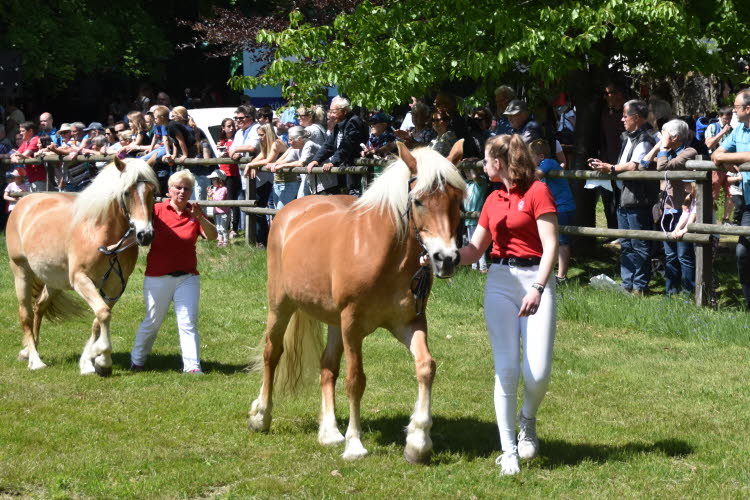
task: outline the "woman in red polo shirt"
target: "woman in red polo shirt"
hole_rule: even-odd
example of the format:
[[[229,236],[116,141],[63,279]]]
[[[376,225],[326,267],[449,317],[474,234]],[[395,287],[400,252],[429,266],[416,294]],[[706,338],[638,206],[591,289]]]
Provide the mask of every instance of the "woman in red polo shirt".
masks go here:
[[[486,143],[484,169],[491,181],[503,183],[501,188],[491,193],[484,204],[477,228],[469,245],[460,249],[461,263],[466,265],[477,261],[491,243],[491,266],[486,283],[484,304],[485,318],[494,358],[495,370],[494,400],[503,453],[496,461],[504,475],[519,473],[519,457],[530,459],[537,455],[539,444],[536,435],[536,413],[546,393],[550,377],[556,318],[555,281],[549,280],[558,251],[556,204],[545,183],[535,180],[535,166],[527,146],[519,135],[502,135],[490,138]],[[517,390],[521,371],[524,379],[524,404],[518,416],[519,434],[516,440],[516,412]],[[522,355],[519,363],[519,351],[522,347]]]
[[[214,225],[204,217],[199,205],[188,203],[195,184],[194,175],[189,170],[180,170],[168,178],[168,199],[155,205],[153,218],[154,236],[148,255],[143,289],[146,315],[138,330],[131,356],[131,369],[137,371],[143,368],[171,302],[173,302],[178,326],[184,372],[201,374],[197,324],[200,284],[197,266],[196,243],[198,236],[214,241],[217,237],[217,231]]]

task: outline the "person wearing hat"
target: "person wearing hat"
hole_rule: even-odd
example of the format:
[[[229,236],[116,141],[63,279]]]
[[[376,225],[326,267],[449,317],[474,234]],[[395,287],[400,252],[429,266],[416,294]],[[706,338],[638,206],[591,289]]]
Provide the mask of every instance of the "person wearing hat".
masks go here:
[[[9,173],[12,178],[12,182],[8,183],[4,191],[4,199],[7,203],[7,212],[10,213],[15,206],[19,198],[10,196],[11,193],[28,192],[30,191],[30,185],[25,179],[26,173],[24,167],[18,167]]]
[[[528,109],[528,105],[525,101],[518,99],[512,99],[505,110],[504,115],[509,121],[514,133],[520,135],[526,144],[529,144],[535,140],[543,138],[543,132],[541,126],[535,121],[531,119]]]
[[[366,146],[361,153],[361,157],[384,157],[394,150],[396,146],[396,137],[390,126],[390,117],[383,112],[380,111],[373,114],[369,121],[370,127],[370,134]]]
[[[228,196],[228,190],[225,185],[226,179],[226,175],[222,170],[218,169],[207,176],[212,185],[207,191],[208,199],[215,201],[227,200]],[[220,247],[226,247],[228,238],[229,214],[230,208],[217,206],[213,208],[214,220],[218,233],[218,240],[217,245]]]

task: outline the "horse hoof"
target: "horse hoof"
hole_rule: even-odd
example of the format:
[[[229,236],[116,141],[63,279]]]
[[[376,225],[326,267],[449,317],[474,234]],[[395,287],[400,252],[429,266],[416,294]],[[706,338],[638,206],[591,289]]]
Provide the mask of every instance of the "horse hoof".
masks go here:
[[[406,446],[404,449],[404,457],[407,462],[414,465],[430,465],[432,453],[430,449],[421,453],[412,447]]]
[[[110,366],[99,366],[95,364],[95,373],[101,377],[107,377],[111,375],[112,373],[112,367]]]
[[[33,370],[31,371],[42,369],[47,367],[48,366],[44,363],[40,361],[37,363],[29,364],[29,370]]]
[[[350,441],[347,446],[342,456],[343,459],[349,461],[357,460],[365,457],[368,455],[368,451],[362,446],[361,442],[353,443]]]
[[[260,414],[251,414],[248,423],[248,429],[253,432],[268,432],[270,425],[270,418],[266,419],[264,415]]]
[[[19,352],[17,356],[17,360],[23,362],[28,361],[29,357],[28,348],[25,348],[20,351]]]
[[[318,441],[320,445],[325,446],[335,446],[340,444],[345,441],[345,437],[339,432],[339,433],[331,435],[332,434],[319,435]]]

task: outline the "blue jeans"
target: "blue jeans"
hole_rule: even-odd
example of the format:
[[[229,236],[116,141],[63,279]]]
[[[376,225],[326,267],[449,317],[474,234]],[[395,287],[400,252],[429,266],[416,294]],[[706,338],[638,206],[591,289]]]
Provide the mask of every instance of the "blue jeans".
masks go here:
[[[289,182],[274,182],[273,187],[275,198],[275,208],[280,209],[287,204],[296,199],[300,186],[300,181],[291,181]]]
[[[736,249],[736,257],[738,273],[746,307],[750,310],[750,239],[746,236],[740,236]],[[750,226],[750,204],[743,207],[741,218],[741,227]]]
[[[644,240],[621,238],[620,243],[621,248],[620,263],[622,286],[627,290],[645,291],[648,287],[651,275],[650,248],[650,241]],[[618,229],[651,230],[653,226],[651,208],[628,208],[617,207]]]
[[[663,242],[665,257],[665,266],[666,290],[667,296],[681,291],[689,293],[692,293],[695,287],[695,257],[693,244],[681,241],[678,242],[670,241]],[[681,214],[679,212],[671,214],[664,214],[662,224],[664,229],[669,232],[673,231],[676,227]]]

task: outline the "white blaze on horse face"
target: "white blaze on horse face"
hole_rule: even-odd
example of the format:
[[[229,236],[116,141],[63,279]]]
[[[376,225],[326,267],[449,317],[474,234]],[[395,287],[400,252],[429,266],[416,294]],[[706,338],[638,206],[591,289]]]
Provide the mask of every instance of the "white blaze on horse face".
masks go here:
[[[135,219],[132,215],[132,210],[131,213],[131,223],[133,224],[136,234],[142,234],[144,231],[148,233],[153,232],[153,228],[149,210],[146,204],[146,182],[139,182],[136,187],[136,190],[141,207],[142,218]]]
[[[429,256],[430,256],[431,262],[435,275],[442,278],[452,276],[459,262],[459,255],[457,246],[454,238],[452,236],[448,242],[438,237],[432,236],[425,236],[423,233],[422,238]]]

